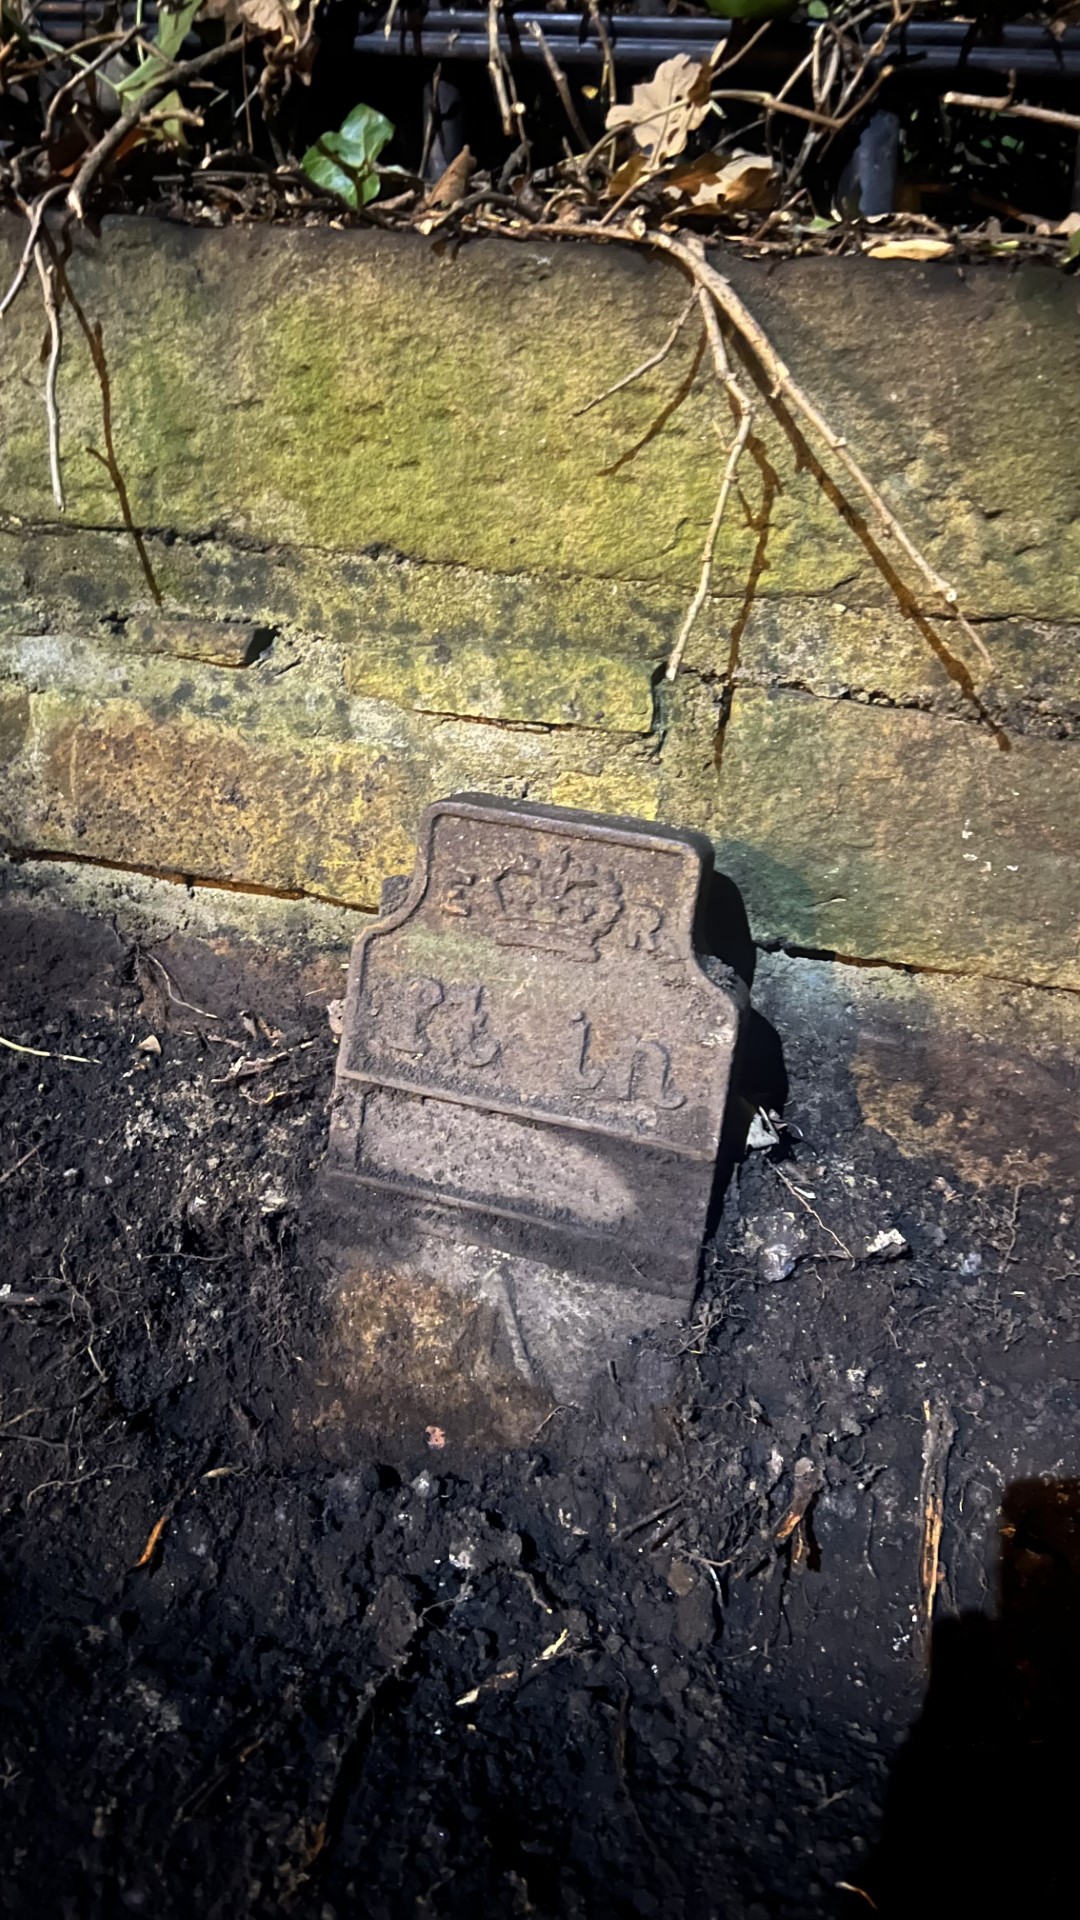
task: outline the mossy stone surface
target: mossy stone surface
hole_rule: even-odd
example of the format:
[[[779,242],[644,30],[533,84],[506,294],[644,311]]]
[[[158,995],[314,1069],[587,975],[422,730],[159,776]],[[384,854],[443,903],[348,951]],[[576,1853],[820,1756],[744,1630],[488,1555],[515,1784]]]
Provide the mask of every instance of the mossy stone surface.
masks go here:
[[[271,229],[208,231],[125,219],[76,236],[68,274],[89,326],[101,324],[114,445],[145,555],[140,559],[101,461],[103,391],[69,305],[59,397],[68,515],[59,519],[49,492],[38,308],[31,283],[4,320],[9,376],[0,389],[0,810],[12,846],[375,907],[382,876],[411,866],[413,832],[428,800],[466,786],[712,832],[764,938],[861,957],[1079,986],[1080,384],[1070,377],[1080,334],[1074,284],[1050,271],[818,260],[720,263],[937,567],[954,580],[992,655],[988,669],[943,609],[904,599],[913,581],[862,514],[839,515],[798,438],[760,401],[756,444],[721,534],[712,583],[674,688],[659,678],[696,580],[730,423],[699,366],[685,404],[652,432],[697,353],[692,325],[667,363],[589,413],[580,408],[663,340],[684,297],[680,276],[640,251],[482,241],[447,256],[413,235]],[[23,230],[0,222],[0,249],[13,265]],[[261,632],[256,649],[224,634],[228,622]]]
[[[505,573],[522,571],[691,586],[718,485],[724,413],[700,369],[688,400],[652,438],[648,432],[694,359],[692,328],[664,366],[583,416],[582,405],[661,343],[684,296],[680,275],[639,251],[479,242],[446,256],[415,236],[288,229],[187,229],[146,220],[118,220],[78,239],[67,272],[90,325],[101,325],[117,457],[139,526],[348,552],[380,545],[407,556]],[[969,269],[962,283],[951,265],[883,271],[873,262],[795,260],[774,268],[724,257],[724,265],[802,381],[855,450],[936,564],[956,579],[971,610],[1058,618],[1074,612],[1080,564],[1080,386],[1062,372],[1074,363],[1080,325],[1069,283],[1045,269]],[[744,473],[741,504],[726,520],[717,555],[717,590],[739,593],[753,564],[766,594],[833,593],[860,581],[863,598],[889,595],[863,535],[843,524],[788,434],[761,405],[759,458]],[[0,506],[26,520],[52,522],[39,359],[41,312],[27,291],[6,317],[10,376],[0,397],[4,445]],[[120,506],[106,472],[88,450],[102,441],[102,393],[84,340],[72,323],[60,380],[65,482],[73,524],[120,526]],[[15,222],[2,233],[10,257],[22,242]]]
[[[0,804],[0,832],[22,852],[73,852],[84,858],[274,890],[298,890],[366,909],[377,908],[383,878],[412,868],[415,829],[432,796],[470,789],[656,819],[663,785],[656,755],[646,742],[567,728],[553,732],[404,713],[390,702],[347,696],[334,650],[304,662],[304,672],[278,673],[272,661],[240,671],[202,662],[126,657],[78,637],[45,634],[0,646],[0,713],[15,716]],[[699,811],[708,810],[708,793],[700,792]]]
[[[796,692],[737,694],[725,735],[715,829],[719,862],[743,890],[756,938],[853,957],[996,975],[1080,989],[1080,757],[1072,743],[1016,737],[1004,749],[989,730],[926,715],[819,700]]]

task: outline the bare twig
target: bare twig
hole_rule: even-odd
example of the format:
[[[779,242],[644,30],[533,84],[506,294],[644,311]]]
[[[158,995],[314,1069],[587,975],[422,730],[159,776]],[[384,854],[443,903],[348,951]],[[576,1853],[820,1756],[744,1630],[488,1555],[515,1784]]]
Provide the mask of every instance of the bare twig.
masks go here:
[[[61,326],[55,288],[55,271],[51,262],[46,260],[44,250],[39,240],[34,249],[34,260],[42,290],[42,296],[49,327],[50,348],[45,377],[44,396],[48,424],[50,473],[53,497],[59,513],[66,510],[60,467],[59,419],[56,396],[56,382],[62,346]]]
[[[940,1548],[942,1535],[947,1462],[957,1427],[947,1404],[933,1404],[928,1398],[923,1407],[925,1423],[922,1450],[922,1470],[920,1482],[921,1535],[919,1568],[919,1600],[924,1646],[929,1638],[940,1575]]]
[[[140,34],[142,30],[138,24],[118,36],[108,36],[107,43],[93,59],[82,66],[70,79],[60,86],[49,101],[43,128],[43,143],[47,146],[51,138],[53,123],[59,106],[66,100],[94,73],[127,48]]]
[[[488,57],[488,69],[500,114],[504,134],[509,137],[516,131],[515,120],[512,111],[506,81],[506,62],[499,43],[499,20],[500,0],[488,0],[487,17]]]
[[[851,1251],[834,1231],[824,1221],[803,1193],[786,1175],[779,1166],[774,1165],[773,1170],[782,1183],[812,1217],[820,1228],[836,1245],[844,1257],[854,1262],[854,1256]]]
[[[125,527],[132,538],[149,591],[157,605],[162,605],[163,597],[154,574],[144,536],[135,523],[123,475],[116,453],[112,424],[112,406],[111,387],[100,322],[90,323],[61,260],[55,260],[57,273],[65,295],[86,341],[100,388],[102,427],[105,452],[88,445],[86,451],[104,467],[114,488]]]
[[[586,173],[588,168],[597,160],[606,147],[614,145],[618,140],[621,130],[617,127],[606,130],[583,157],[579,160],[579,166],[582,174]]]
[[[932,566],[912,540],[849,449],[843,437],[835,432],[816,405],[802,389],[760,325],[725,276],[712,267],[692,243],[660,231],[650,231],[643,240],[680,261],[700,287],[705,289],[752,352],[771,384],[774,396],[781,396],[805,420],[854,481],[875,512],[885,533],[897,542],[932,591],[946,602],[967,638],[971,641],[988,667],[993,665],[984,642],[959,609],[957,590]]]
[[[665,678],[670,682],[676,678],[687,641],[708,594],[717,539],[736,471],[752,428],[753,414],[748,410],[742,417],[730,449],[713,514],[706,537],[697,589],[685,615],[665,670]]]
[[[79,220],[84,220],[86,196],[101,168],[140,122],[148,110],[155,105],[174,87],[198,76],[243,48],[244,33],[238,33],[224,43],[189,60],[162,67],[151,85],[141,94],[138,102],[120,116],[85,156],[67,194],[67,206]]]
[[[602,49],[603,63],[601,85],[607,94],[609,107],[614,106],[617,96],[617,87],[611,42],[604,19],[597,0],[588,0],[589,14]]]
[[[232,1085],[244,1080],[258,1076],[271,1070],[293,1053],[307,1050],[315,1045],[315,1041],[304,1041],[293,1047],[287,1047],[261,1059],[236,1061],[225,1075],[211,1079],[210,1084],[214,1086]]]
[[[1008,1245],[1004,1250],[997,1270],[999,1275],[1003,1274],[1012,1257],[1018,1233],[1020,1202],[1023,1191],[1023,1183],[1017,1183],[1014,1188],[1012,1203],[1008,1220],[1009,1238]]]
[[[745,58],[762,37],[771,29],[773,22],[770,18],[763,21],[748,38],[740,44],[733,54],[727,54],[728,40],[718,40],[706,63],[712,67],[716,75],[729,70]]]
[[[679,1496],[639,1518],[621,1527],[616,1531],[615,1538],[625,1539],[655,1522],[666,1518],[681,1508],[685,1503],[685,1495]]]
[[[534,19],[527,23],[527,30],[537,43],[577,140],[583,149],[587,149],[590,143],[573,100],[565,73],[558,63],[542,30]]]
[[[819,1466],[808,1456],[796,1461],[792,1501],[774,1536],[777,1544],[784,1544],[802,1524],[812,1503],[824,1484],[824,1476]]]
[[[715,101],[734,101],[759,105],[766,115],[778,112],[808,123],[812,126],[834,133],[841,131],[862,112],[879,90],[892,75],[894,69],[887,65],[881,68],[862,96],[844,112],[836,115],[829,115],[813,109],[800,107],[784,99],[779,95],[751,89],[723,89],[714,91],[710,97]]]
[[[439,111],[439,92],[442,75],[442,64],[440,60],[436,65],[430,84],[430,105],[426,117],[420,159],[417,171],[422,180],[426,178],[426,171],[437,126],[441,118]]]
[[[697,588],[685,615],[666,667],[665,678],[670,682],[676,678],[690,633],[708,594],[717,539],[738,465],[752,429],[754,411],[751,401],[733,373],[719,325],[715,303],[711,295],[699,285],[697,295],[717,379],[727,392],[738,424],[727,458],[714,511],[706,536]],[[691,248],[696,258],[704,261],[704,250],[700,241],[691,241]]]
[[[247,141],[249,153],[254,151],[254,144],[251,111],[251,102],[246,63],[248,42],[247,22],[241,21],[241,77],[243,93],[243,108]]]
[[[2,1186],[9,1180],[24,1166],[40,1152],[40,1146],[34,1146],[9,1168],[0,1175],[0,1186]]]
[[[942,105],[998,113],[1012,118],[1025,119],[1080,132],[1080,115],[1014,102],[1011,89],[1009,94],[999,97],[983,96],[950,91],[942,96]],[[1015,75],[1010,75],[1011,86],[1015,84]]]
[[[753,425],[753,409],[733,378],[716,321],[715,309],[709,295],[699,288],[699,298],[719,377],[732,395],[739,414],[737,430],[728,454],[714,511],[706,534],[697,589],[686,612],[666,667],[665,678],[671,683],[677,676],[687,641],[708,594],[718,535],[739,461],[745,449]]]
[[[558,1414],[573,1410],[570,1405],[560,1403],[551,1409],[531,1436],[532,1442],[536,1441],[547,1426]]]
[[[86,1057],[70,1055],[65,1053],[53,1052],[23,1045],[0,1035],[0,1046],[20,1054],[47,1059],[55,1059],[72,1063],[97,1065],[101,1063]]]
[[[691,312],[698,303],[698,296],[695,290],[691,294],[662,347],[625,376],[575,410],[571,417],[578,418],[629,386],[662,363],[671,351]]]
[[[215,1020],[220,1016],[183,999],[174,991],[172,979],[164,965],[155,955],[144,949],[144,957],[159,970],[164,979],[169,1000],[177,1006],[193,1012],[208,1019]]]
[[[30,220],[30,229],[13,279],[0,304],[0,318],[4,315],[20,291],[34,256],[43,219],[49,205],[66,191],[62,185],[48,189],[40,195],[27,210]]]
[[[172,1516],[171,1507],[161,1515],[152,1528],[145,1546],[139,1558],[134,1564],[132,1571],[137,1571],[148,1565],[152,1559],[166,1527]]]

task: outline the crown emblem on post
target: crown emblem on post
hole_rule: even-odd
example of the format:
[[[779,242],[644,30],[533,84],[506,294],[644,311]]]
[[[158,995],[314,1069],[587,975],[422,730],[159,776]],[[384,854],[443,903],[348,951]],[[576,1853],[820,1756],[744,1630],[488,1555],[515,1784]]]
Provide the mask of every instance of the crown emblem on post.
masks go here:
[[[550,854],[517,856],[489,876],[459,871],[442,897],[442,910],[450,915],[476,921],[501,945],[528,946],[588,963],[598,959],[598,942],[611,929],[624,910],[623,888],[611,871],[563,846]]]
[[[582,857],[566,846],[547,857],[520,856],[494,875],[491,884],[493,899],[492,931],[499,943],[530,946],[586,961],[597,960],[597,942],[610,930],[623,910],[622,887],[610,870]]]

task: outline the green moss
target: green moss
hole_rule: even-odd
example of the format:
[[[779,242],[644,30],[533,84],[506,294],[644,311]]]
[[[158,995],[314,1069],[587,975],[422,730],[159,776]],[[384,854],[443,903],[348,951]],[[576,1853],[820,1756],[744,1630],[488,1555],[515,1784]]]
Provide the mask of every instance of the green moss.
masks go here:
[[[30,713],[29,698],[25,689],[16,685],[0,684],[0,763],[12,761],[22,752],[29,728]]]
[[[700,370],[690,398],[649,437],[694,358],[691,327],[663,366],[586,414],[580,408],[663,339],[683,294],[677,274],[632,252],[477,245],[449,260],[411,236],[305,231],[196,231],[126,220],[76,251],[69,271],[90,320],[102,322],[118,455],[137,520],[148,525],[348,553],[372,547],[502,574],[630,580],[680,594],[692,585],[715,496],[729,421]],[[1049,276],[894,272],[855,262],[791,262],[769,277],[754,263],[732,262],[729,270],[805,384],[975,611],[1076,612],[1080,528],[1071,507],[1080,486],[1080,390],[1060,375],[1077,348],[1075,306]],[[718,546],[715,581],[720,593],[738,594],[753,566],[759,593],[833,595],[887,600],[889,589],[861,539],[844,524],[765,403],[759,405],[757,458],[748,458]],[[25,295],[7,316],[7,355],[16,375],[0,390],[0,502],[25,517],[53,520],[40,392],[40,313]],[[69,328],[61,381],[65,485],[73,522],[120,525],[119,503],[107,475],[85,448],[101,445],[101,396],[85,342]],[[2,233],[11,254],[20,237],[10,224]],[[906,351],[883,355],[882,342],[899,340]]]

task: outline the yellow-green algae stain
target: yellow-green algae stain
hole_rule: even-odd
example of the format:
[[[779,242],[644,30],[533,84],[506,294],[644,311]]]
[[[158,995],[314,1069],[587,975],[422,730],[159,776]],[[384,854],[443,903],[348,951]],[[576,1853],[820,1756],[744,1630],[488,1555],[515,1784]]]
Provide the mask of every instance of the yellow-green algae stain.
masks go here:
[[[344,552],[374,547],[493,572],[606,577],[686,588],[694,583],[731,421],[700,368],[690,397],[651,440],[648,434],[686,372],[695,347],[692,326],[665,365],[584,416],[581,407],[664,338],[684,293],[678,274],[638,253],[480,243],[449,259],[414,236],[287,230],[197,231],[127,220],[107,223],[100,242],[81,236],[68,271],[89,319],[103,325],[117,452],[137,521],[145,526]],[[1012,279],[974,268],[961,286],[951,269],[892,272],[847,260],[790,262],[770,276],[751,261],[727,263],[741,291],[937,565],[954,577],[973,610],[1060,616],[1073,609],[1080,566],[1080,387],[1061,379],[1080,332],[1068,287],[1035,272]],[[717,552],[716,589],[737,595],[753,567],[762,593],[882,592],[882,577],[764,401],[758,409],[759,455],[745,460]],[[6,317],[8,378],[0,392],[0,510],[52,522],[40,380],[40,310],[23,294]],[[119,526],[120,506],[103,467],[85,450],[102,442],[100,387],[76,327],[71,327],[61,375],[64,470],[71,522]],[[883,359],[882,340],[910,340],[912,352]],[[21,230],[7,223],[0,251],[15,257]]]
[[[382,879],[411,868],[418,820],[432,797],[467,788],[656,818],[662,778],[654,750],[633,738],[567,729],[551,732],[404,713],[389,702],[345,697],[321,674],[265,674],[161,657],[118,657],[91,642],[41,636],[5,644],[2,656],[24,732],[14,736],[0,807],[4,832],[20,851],[61,851],[211,880],[310,892],[363,907],[377,907]]]
[[[437,630],[432,639],[396,646],[375,641],[349,655],[345,678],[351,691],[424,711],[479,716],[487,719],[581,726],[615,732],[648,733],[652,723],[652,687],[648,664],[602,657],[564,644],[533,650],[511,642],[496,646],[480,635],[474,641],[449,640]]]

